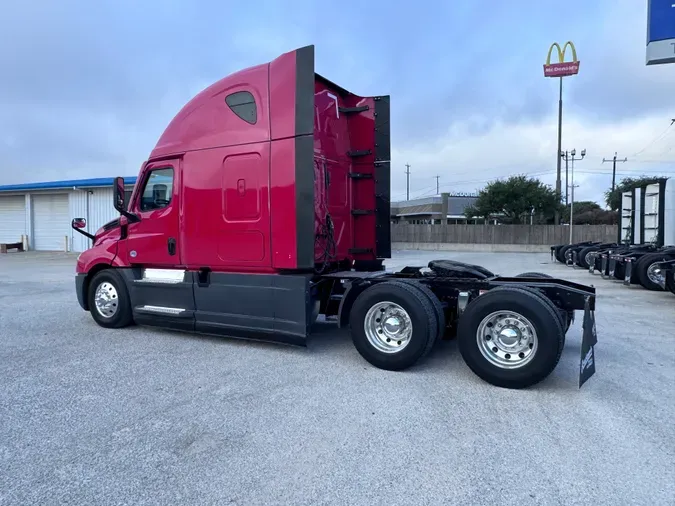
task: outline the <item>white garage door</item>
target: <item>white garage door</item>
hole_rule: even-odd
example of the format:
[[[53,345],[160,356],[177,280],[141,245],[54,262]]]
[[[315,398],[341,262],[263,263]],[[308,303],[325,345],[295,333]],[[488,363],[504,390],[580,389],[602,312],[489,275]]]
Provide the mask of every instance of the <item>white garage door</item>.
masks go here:
[[[17,196],[0,196],[0,243],[13,243],[21,241],[21,236],[26,233],[25,196],[21,195]]]
[[[65,237],[70,235],[69,202],[67,194],[53,194],[39,195],[33,195],[33,227],[34,231],[33,248],[39,251],[63,251],[65,247]]]

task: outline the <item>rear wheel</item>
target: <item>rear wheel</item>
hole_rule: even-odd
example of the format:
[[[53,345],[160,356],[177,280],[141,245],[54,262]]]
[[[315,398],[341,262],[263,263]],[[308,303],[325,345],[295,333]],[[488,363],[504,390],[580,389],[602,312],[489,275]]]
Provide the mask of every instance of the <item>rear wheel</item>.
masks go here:
[[[588,247],[581,249],[578,253],[578,265],[584,268],[589,269],[591,265],[591,263],[595,261],[592,257],[592,253],[596,252],[596,247],[590,246],[592,247]]]
[[[560,262],[564,264],[566,263],[566,256],[565,256],[568,249],[572,247],[572,245],[565,245],[560,248],[557,257]]]
[[[439,299],[428,286],[416,280],[410,279],[400,279],[391,282],[392,284],[403,283],[413,285],[423,293],[432,304],[437,319],[438,325],[437,339],[441,339],[444,337],[446,326],[446,322],[444,309]]]
[[[387,370],[403,370],[413,365],[430,351],[438,336],[438,320],[432,303],[421,289],[414,284],[397,282],[383,282],[366,289],[355,300],[350,313],[350,323],[352,339],[357,350],[363,358],[376,367]]]
[[[106,269],[95,274],[90,283],[87,296],[91,315],[98,325],[109,328],[119,328],[132,324],[133,320],[129,296],[124,282],[121,276],[114,269]]]
[[[672,259],[671,255],[665,255],[661,253],[652,253],[642,256],[634,266],[637,279],[642,286],[648,290],[655,291],[663,291],[664,287],[660,284],[665,282],[665,273],[658,267],[658,263]]]
[[[469,304],[460,318],[458,326],[459,349],[465,361],[472,371],[484,380],[494,385],[506,388],[524,388],[540,382],[554,370],[560,358],[564,344],[564,331],[556,311],[530,291],[512,287],[500,287],[491,290],[477,298]]]

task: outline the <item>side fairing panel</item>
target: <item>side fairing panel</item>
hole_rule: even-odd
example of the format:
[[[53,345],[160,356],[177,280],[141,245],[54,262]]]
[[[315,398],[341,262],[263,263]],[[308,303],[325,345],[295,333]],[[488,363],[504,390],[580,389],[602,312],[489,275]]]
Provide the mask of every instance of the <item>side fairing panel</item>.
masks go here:
[[[209,267],[213,270],[239,269],[252,270],[271,267],[271,258],[269,190],[270,143],[264,142],[188,153],[184,156],[183,197],[184,206],[182,215],[181,242],[185,246],[181,254],[188,268]]]

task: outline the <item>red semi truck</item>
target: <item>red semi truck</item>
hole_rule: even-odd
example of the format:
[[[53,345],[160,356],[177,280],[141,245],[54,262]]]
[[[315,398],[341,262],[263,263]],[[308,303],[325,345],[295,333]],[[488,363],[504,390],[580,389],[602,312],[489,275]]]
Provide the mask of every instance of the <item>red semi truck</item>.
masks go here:
[[[283,54],[272,61],[234,73],[210,86],[187,103],[167,127],[141,169],[131,196],[126,203],[123,178],[115,178],[113,205],[121,216],[93,234],[85,232],[85,220],[75,218],[71,226],[94,241],[77,259],[76,290],[79,303],[102,327],[120,328],[134,323],[180,330],[304,345],[319,314],[336,318],[340,327],[349,327],[355,348],[368,362],[382,369],[401,370],[413,365],[427,353],[438,339],[457,337],[462,358],[477,375],[495,385],[518,389],[541,381],[557,366],[575,310],[585,310],[585,351],[579,373],[589,374],[593,354],[595,289],[531,272],[516,278],[499,277],[483,267],[444,260],[388,273],[382,260],[390,257],[390,97],[359,97],[315,73],[313,45]]]

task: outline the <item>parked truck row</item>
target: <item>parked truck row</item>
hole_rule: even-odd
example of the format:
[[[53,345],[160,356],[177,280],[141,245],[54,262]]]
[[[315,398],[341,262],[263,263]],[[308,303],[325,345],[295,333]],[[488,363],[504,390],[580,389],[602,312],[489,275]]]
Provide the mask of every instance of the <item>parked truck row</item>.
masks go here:
[[[142,166],[131,197],[125,201],[123,178],[115,178],[112,204],[121,216],[91,235],[84,219],[73,219],[72,227],[91,239],[91,247],[78,257],[75,284],[78,302],[102,328],[120,328],[134,323],[184,331],[305,345],[319,314],[337,320],[339,327],[348,328],[356,350],[368,363],[388,371],[410,368],[429,353],[438,339],[456,339],[464,362],[483,380],[504,388],[523,388],[547,378],[558,364],[575,311],[583,311],[584,320],[579,372],[579,386],[594,373],[595,288],[533,272],[507,278],[478,266],[443,259],[389,273],[382,262],[391,256],[390,222],[390,96],[360,97],[314,72],[314,46],[307,46],[223,78],[193,98],[173,119]]]
[[[668,290],[675,294],[675,185],[666,178],[655,183],[623,193],[622,200],[621,218],[617,242],[607,243],[590,241],[563,245],[555,245],[551,247],[551,257],[566,265],[588,269],[590,273],[599,272],[602,277],[619,280],[626,285],[640,285],[648,290],[655,291]]]

